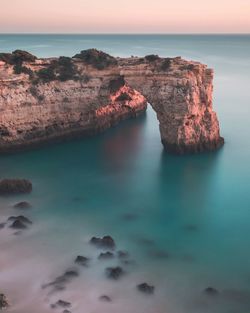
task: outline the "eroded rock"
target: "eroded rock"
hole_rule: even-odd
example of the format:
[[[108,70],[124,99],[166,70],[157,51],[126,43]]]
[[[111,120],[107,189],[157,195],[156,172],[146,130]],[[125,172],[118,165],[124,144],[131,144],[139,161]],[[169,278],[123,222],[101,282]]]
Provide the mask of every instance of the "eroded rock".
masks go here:
[[[153,294],[155,289],[155,287],[150,285],[146,283],[142,283],[138,285],[137,284],[137,289],[141,292],[145,293],[146,294]]]
[[[17,203],[14,205],[14,208],[19,209],[29,209],[33,206],[28,202],[26,201],[22,201]]]
[[[224,141],[220,134],[218,119],[212,105],[213,81],[213,70],[207,68],[207,66],[197,62],[183,60],[179,57],[173,58],[162,58],[158,56],[150,55],[144,58],[115,58],[101,51],[91,49],[80,52],[73,58],[64,57],[49,59],[38,59],[23,51],[14,55],[26,64],[21,67],[12,62],[13,54],[0,54],[6,65],[0,69],[0,84],[1,90],[0,105],[3,109],[1,113],[0,132],[0,151],[11,151],[39,145],[46,142],[81,136],[88,136],[104,130],[118,123],[122,120],[134,117],[146,111],[148,101],[156,112],[160,127],[160,132],[162,144],[168,152],[181,154],[186,153],[195,153],[215,150],[222,146]],[[7,96],[10,101],[6,103]]]
[[[118,267],[110,267],[106,268],[106,274],[108,278],[116,280],[120,278],[120,277],[124,275],[124,271],[121,267],[117,266]]]
[[[75,263],[82,266],[88,266],[89,261],[90,259],[86,257],[82,256],[77,256],[75,260]]]
[[[112,300],[109,296],[105,295],[101,295],[99,298],[100,301],[109,302],[113,301]]]
[[[6,195],[22,193],[30,193],[32,190],[32,184],[29,180],[23,179],[4,179],[0,181],[0,195]]]
[[[92,237],[90,241],[90,243],[94,245],[99,248],[106,249],[114,249],[115,247],[115,243],[114,239],[110,236],[105,236],[101,238],[97,237]]]
[[[24,216],[20,215],[22,216],[12,216],[8,218],[8,222],[13,222],[10,224],[10,228],[17,229],[25,229],[29,226],[28,225],[32,224],[32,223],[29,219]]]
[[[219,294],[218,290],[213,287],[207,287],[204,291],[204,293],[210,296],[215,296]]]
[[[7,298],[4,294],[0,294],[0,310],[7,309],[9,307],[9,303]]]
[[[99,254],[98,259],[102,260],[106,260],[114,258],[114,254],[112,252],[108,251],[107,252],[101,253]]]

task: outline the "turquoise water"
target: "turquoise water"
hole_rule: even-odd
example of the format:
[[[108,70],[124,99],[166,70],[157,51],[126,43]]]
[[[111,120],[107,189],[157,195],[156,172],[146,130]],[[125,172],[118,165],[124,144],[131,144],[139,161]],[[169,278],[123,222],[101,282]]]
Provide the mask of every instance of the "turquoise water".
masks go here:
[[[150,107],[146,115],[123,124],[96,137],[74,141],[20,154],[0,157],[0,177],[25,177],[31,179],[35,189],[31,195],[0,199],[0,222],[18,212],[11,207],[16,201],[25,200],[32,202],[33,209],[22,213],[33,221],[32,227],[18,236],[6,228],[0,230],[0,288],[11,298],[12,306],[9,312],[22,313],[42,313],[51,312],[49,305],[60,298],[73,302],[72,312],[79,313],[114,313],[250,313],[250,166],[249,114],[250,96],[250,36],[188,36],[138,35],[134,36],[74,35],[0,35],[0,50],[6,52],[18,48],[27,50],[39,56],[72,55],[83,49],[95,47],[117,56],[143,55],[154,53],[164,56],[177,56],[200,61],[215,69],[214,96],[214,107],[220,120],[221,132],[226,142],[224,147],[216,153],[180,157],[167,155],[162,148],[155,114]],[[123,266],[127,274],[117,282],[109,281],[104,274],[105,266],[120,264],[117,260],[103,262],[96,260],[99,252],[88,244],[89,237],[109,234],[116,240],[118,248],[129,251],[132,264]],[[52,280],[74,265],[74,258],[79,254],[92,257],[89,268],[81,270],[80,276],[68,285],[66,290],[48,295],[49,290],[41,290],[41,285]],[[146,297],[137,292],[135,285],[145,281],[156,286],[155,295]],[[221,292],[215,297],[205,296],[202,290],[211,285]],[[113,299],[112,303],[102,303],[97,298],[102,294],[109,294]]]

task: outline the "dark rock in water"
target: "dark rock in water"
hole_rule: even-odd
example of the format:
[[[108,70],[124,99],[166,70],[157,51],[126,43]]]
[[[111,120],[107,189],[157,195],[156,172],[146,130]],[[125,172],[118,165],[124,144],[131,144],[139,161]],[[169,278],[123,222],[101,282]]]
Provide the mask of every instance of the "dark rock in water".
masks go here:
[[[10,228],[19,229],[26,229],[27,227],[24,223],[19,220],[15,220],[10,226]]]
[[[0,223],[0,229],[3,229],[5,227],[5,223]]]
[[[67,308],[71,307],[71,303],[63,300],[59,300],[56,302],[56,306],[62,307],[63,308]]]
[[[112,237],[110,236],[104,236],[103,238],[93,237],[91,238],[90,243],[100,248],[110,249],[114,249],[115,247],[115,243]]]
[[[53,290],[56,291],[60,291],[65,289],[65,284],[69,283],[73,279],[79,276],[79,273],[75,270],[67,270],[63,275],[56,277],[57,278],[53,281],[46,284],[42,285],[42,289],[48,288],[49,287],[53,287]]]
[[[26,201],[21,201],[23,202],[19,202],[14,205],[14,208],[21,209],[28,209],[32,207],[30,203]]]
[[[5,309],[9,307],[9,304],[7,298],[4,294],[0,294],[0,310]]]
[[[137,284],[137,289],[141,292],[148,294],[153,294],[154,292],[155,287],[153,286],[151,286],[146,283],[142,283],[138,285]]]
[[[89,258],[82,256],[77,256],[76,260],[75,258],[75,263],[82,266],[87,266],[89,261]]]
[[[122,268],[118,266],[119,267],[112,267],[106,268],[106,273],[108,278],[114,279],[116,280],[120,278],[124,273],[123,269]]]
[[[30,193],[32,190],[32,183],[29,181],[25,179],[4,179],[0,181],[0,195],[5,195],[23,193]]]
[[[79,273],[75,270],[69,270],[65,272],[63,276],[65,277],[72,278],[80,276],[79,275]]]
[[[99,254],[98,259],[103,260],[105,260],[110,259],[114,257],[114,254],[113,253],[108,251],[109,252],[100,253],[100,256]]]
[[[106,302],[111,302],[112,301],[110,297],[106,295],[103,295],[99,297],[99,300]]]
[[[125,259],[129,257],[129,253],[126,251],[121,251],[121,250],[117,252],[117,254],[118,258],[123,259]]]
[[[32,224],[32,222],[27,218],[23,216],[12,216],[8,218],[8,221],[12,222],[13,220],[13,222],[10,226],[10,228],[19,229],[25,229],[27,228],[27,224]]]
[[[63,313],[70,313],[72,312],[68,310],[64,310]]]
[[[217,295],[219,293],[217,289],[216,291],[216,289],[212,287],[209,287],[205,289],[204,292],[204,293],[208,295],[213,296]]]
[[[21,216],[12,216],[8,218],[8,221],[19,221],[26,224],[32,224],[32,223],[29,219],[24,216],[20,215]]]

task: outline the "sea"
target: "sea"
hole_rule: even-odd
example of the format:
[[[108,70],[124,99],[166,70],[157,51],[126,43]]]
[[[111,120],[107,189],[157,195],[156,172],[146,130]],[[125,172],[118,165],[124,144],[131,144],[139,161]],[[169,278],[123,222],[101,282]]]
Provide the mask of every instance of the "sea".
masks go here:
[[[52,306],[60,299],[71,303],[70,312],[75,313],[250,313],[250,305],[250,35],[133,35],[29,34],[19,35],[1,34],[0,39],[0,52],[10,52],[18,48],[28,51],[39,57],[72,56],[82,50],[95,47],[115,56],[125,57],[157,54],[163,57],[179,56],[204,63],[215,70],[214,87],[214,109],[218,115],[222,135],[225,139],[225,146],[217,152],[183,156],[170,155],[162,148],[156,115],[150,105],[145,115],[122,123],[100,135],[47,146],[36,150],[0,156],[0,178],[27,178],[33,182],[33,192],[29,195],[0,197],[0,223],[5,223],[9,216],[25,215],[33,222],[28,228],[18,233],[6,226],[0,230],[0,293],[6,294],[11,305],[7,312],[14,313],[38,313],[63,312],[65,308]],[[101,237],[105,235],[111,235],[116,244],[113,259],[99,261],[98,256],[102,250],[88,243],[92,236]],[[107,277],[106,268],[121,266],[125,274],[115,281]],[[153,295],[139,292],[137,285],[145,282],[155,287]],[[16,209],[12,206],[19,201],[29,201],[33,208],[25,210]],[[79,266],[73,262],[79,254],[89,258],[88,266]],[[66,271],[77,272],[66,279],[59,287],[57,283]],[[123,259],[117,256],[118,250],[129,252]],[[99,300],[103,294],[111,298],[111,302]]]

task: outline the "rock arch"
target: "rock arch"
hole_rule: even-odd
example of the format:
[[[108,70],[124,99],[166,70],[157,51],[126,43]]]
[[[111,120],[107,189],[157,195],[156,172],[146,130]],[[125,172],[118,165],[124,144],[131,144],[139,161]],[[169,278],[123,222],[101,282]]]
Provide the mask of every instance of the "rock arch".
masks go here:
[[[157,115],[162,143],[165,149],[169,152],[180,154],[191,153],[195,153],[215,150],[223,145],[224,140],[220,135],[219,123],[216,114],[213,110],[212,104],[213,84],[213,70],[207,68],[207,66],[197,62],[189,62],[178,57],[171,59],[165,59],[157,58],[152,62],[138,62],[137,58],[123,59],[119,60],[120,73],[130,87],[134,88],[146,97],[147,101],[151,104]]]

